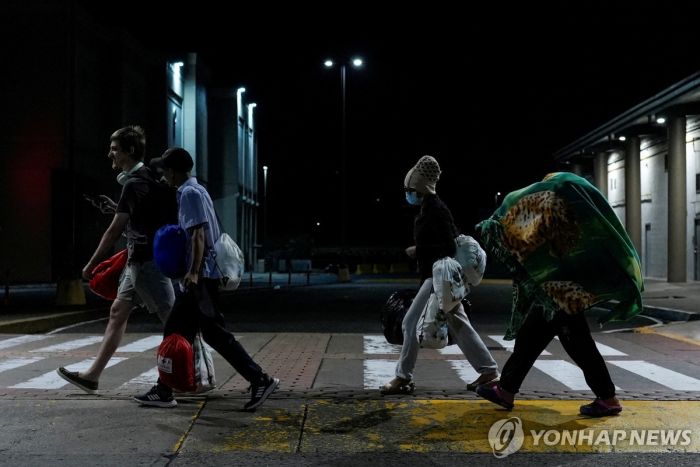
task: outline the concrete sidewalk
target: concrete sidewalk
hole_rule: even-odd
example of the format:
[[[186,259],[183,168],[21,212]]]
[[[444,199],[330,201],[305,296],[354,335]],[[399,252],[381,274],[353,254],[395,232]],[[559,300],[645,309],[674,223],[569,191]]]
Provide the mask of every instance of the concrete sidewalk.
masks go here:
[[[654,279],[645,279],[645,290],[643,294],[644,314],[660,321],[659,325],[638,329],[639,332],[650,332],[659,334],[682,341],[700,345],[700,282],[672,283]]]

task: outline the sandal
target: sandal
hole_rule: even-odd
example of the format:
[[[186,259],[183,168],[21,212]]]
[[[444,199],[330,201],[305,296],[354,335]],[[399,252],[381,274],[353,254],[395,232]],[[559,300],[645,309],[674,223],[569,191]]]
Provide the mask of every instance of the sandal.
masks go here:
[[[485,373],[480,375],[476,380],[472,382],[467,384],[467,390],[471,391],[475,391],[478,386],[482,385],[486,385],[498,382],[500,378],[498,372],[492,372],[490,373]]]
[[[403,394],[412,394],[415,388],[414,382],[410,380],[406,380],[402,378],[397,377],[380,387],[380,391],[382,395]]]
[[[597,398],[591,403],[580,406],[580,414],[592,417],[599,417],[617,415],[622,411],[622,407],[616,399],[613,400],[616,402],[610,403],[606,402],[599,398]]]
[[[498,384],[493,384],[491,385],[481,385],[476,388],[476,393],[483,398],[500,406],[510,411],[514,408],[513,397],[508,395]]]

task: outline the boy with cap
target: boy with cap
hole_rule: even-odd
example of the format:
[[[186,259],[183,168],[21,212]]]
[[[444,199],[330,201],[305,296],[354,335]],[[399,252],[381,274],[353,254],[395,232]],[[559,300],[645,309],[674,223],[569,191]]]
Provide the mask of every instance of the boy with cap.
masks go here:
[[[423,156],[407,174],[404,181],[404,187],[407,203],[420,206],[420,211],[414,221],[414,233],[415,245],[405,249],[410,257],[417,259],[421,282],[420,288],[404,318],[402,325],[404,339],[400,357],[396,367],[395,378],[380,388],[383,394],[392,394],[411,393],[415,386],[412,379],[419,347],[417,332],[417,325],[433,289],[432,270],[434,262],[445,257],[454,257],[456,250],[455,238],[458,234],[451,212],[442,200],[436,195],[436,185],[441,172],[438,162],[432,156]],[[469,389],[498,379],[498,366],[481,339],[471,325],[461,304],[456,309],[446,313],[448,327],[452,336],[471,365],[480,375],[476,381],[468,385]]]
[[[201,330],[203,339],[234,367],[251,385],[251,400],[245,404],[244,409],[252,411],[262,404],[279,385],[279,379],[267,375],[253,360],[230,331],[225,328],[225,320],[218,308],[219,286],[221,276],[213,254],[213,246],[221,234],[212,201],[207,191],[190,172],[194,165],[192,157],[185,149],[175,147],[167,150],[159,160],[164,169],[163,174],[169,185],[177,188],[178,223],[189,235],[187,258],[189,268],[180,283],[180,289],[164,331],[165,337],[175,332],[184,336],[188,341],[193,342],[197,332]],[[149,392],[133,398],[142,405],[161,407],[173,407],[177,405],[170,388],[159,381]]]

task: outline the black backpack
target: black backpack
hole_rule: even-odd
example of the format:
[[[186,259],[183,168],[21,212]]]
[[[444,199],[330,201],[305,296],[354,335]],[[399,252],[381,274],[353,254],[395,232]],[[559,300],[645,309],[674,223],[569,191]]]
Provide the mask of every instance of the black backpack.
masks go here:
[[[383,307],[380,315],[380,319],[384,336],[389,344],[399,345],[403,345],[403,339],[402,322],[418,291],[414,289],[402,289],[392,294]],[[471,303],[467,300],[463,300],[463,304],[465,312],[471,321]],[[448,345],[452,345],[454,342],[451,334],[448,334]]]
[[[393,293],[386,302],[381,311],[380,318],[384,335],[388,343],[398,345],[403,345],[403,339],[402,322],[417,292],[415,289],[404,289]]]

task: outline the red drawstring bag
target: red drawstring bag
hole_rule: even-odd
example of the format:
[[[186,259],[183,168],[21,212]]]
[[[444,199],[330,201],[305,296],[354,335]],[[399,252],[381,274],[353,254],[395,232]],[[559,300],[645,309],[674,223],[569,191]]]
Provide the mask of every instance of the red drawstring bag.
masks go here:
[[[194,356],[192,344],[185,339],[181,334],[173,333],[164,338],[159,347],[157,353],[157,365],[160,382],[175,390],[182,392],[191,392],[196,391],[197,387],[195,379]]]
[[[93,276],[89,282],[89,288],[97,295],[108,300],[113,300],[116,298],[119,285],[119,279],[127,261],[128,254],[127,249],[124,249],[97,265],[92,271]]]

